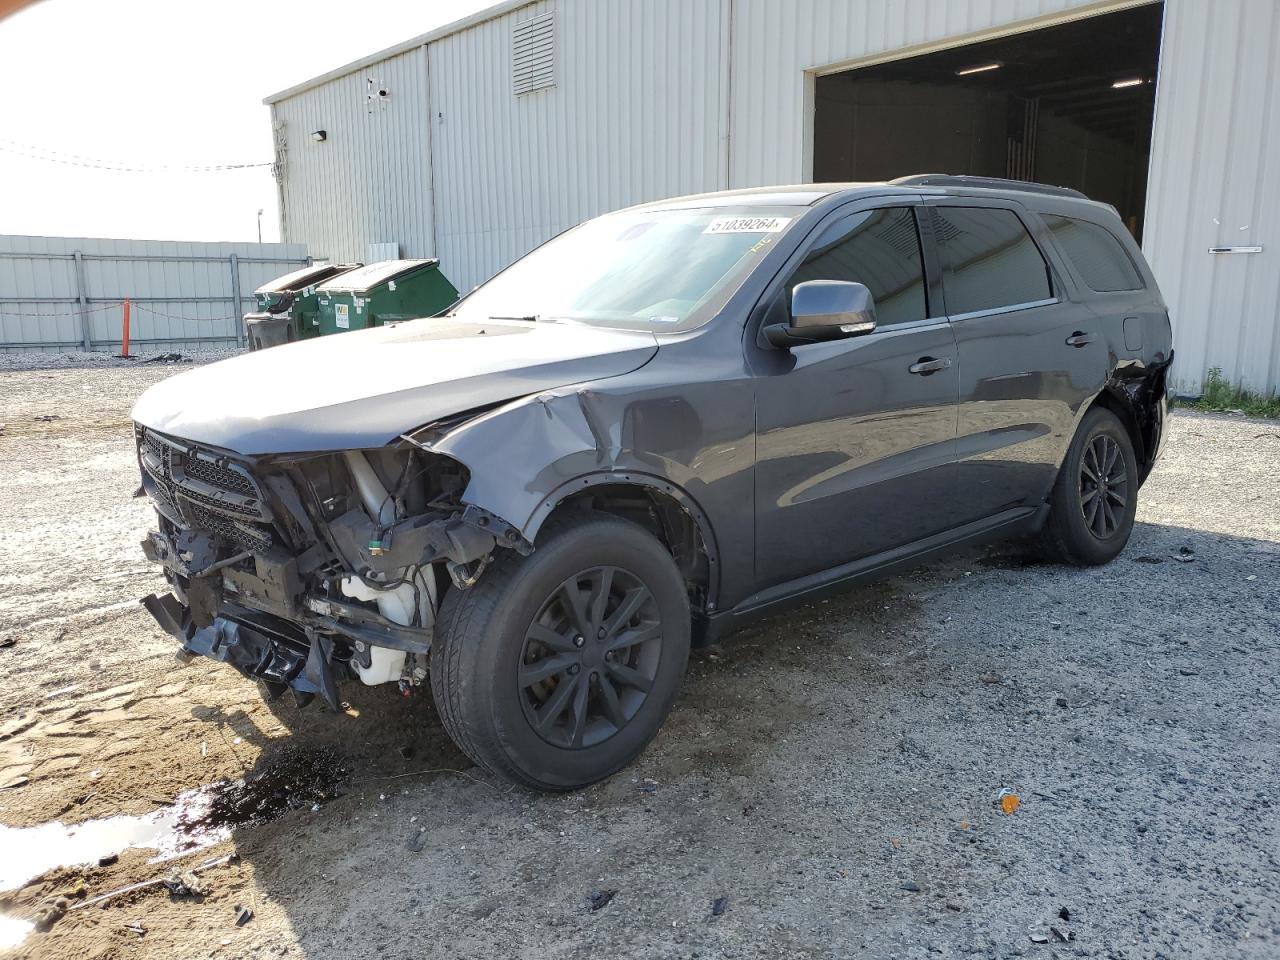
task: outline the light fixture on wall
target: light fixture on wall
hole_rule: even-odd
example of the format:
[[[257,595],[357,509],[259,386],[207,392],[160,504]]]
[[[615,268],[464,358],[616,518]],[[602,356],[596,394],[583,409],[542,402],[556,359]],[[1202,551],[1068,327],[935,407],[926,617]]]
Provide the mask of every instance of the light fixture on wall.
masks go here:
[[[311,138],[317,142],[325,142],[327,139],[327,130],[322,129],[311,132]]]
[[[1147,81],[1140,77],[1133,78],[1127,78],[1116,81],[1111,85],[1113,89],[1122,89],[1134,87],[1142,85]]]
[[[1002,62],[993,62],[978,64],[956,70],[956,75],[961,77],[1000,69],[1003,65]]]

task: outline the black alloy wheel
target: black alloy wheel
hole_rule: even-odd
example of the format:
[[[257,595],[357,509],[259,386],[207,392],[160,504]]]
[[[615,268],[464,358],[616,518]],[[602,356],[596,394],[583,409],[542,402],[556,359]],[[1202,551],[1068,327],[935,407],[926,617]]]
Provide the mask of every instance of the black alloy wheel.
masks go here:
[[[585,570],[561,583],[544,602],[525,634],[518,675],[521,700],[527,720],[540,737],[556,747],[575,749],[594,746],[619,733],[642,707],[652,689],[662,651],[662,619],[652,591],[634,574],[620,567],[604,566]]]
[[[1049,512],[1040,539],[1041,550],[1049,560],[1081,566],[1101,565],[1113,559],[1123,550],[1129,539],[1136,519],[1139,474],[1133,439],[1124,423],[1109,409],[1098,406],[1089,410],[1082,419],[1048,498]]]
[[[1130,478],[1120,444],[1113,437],[1100,432],[1090,440],[1081,457],[1079,476],[1079,495],[1081,514],[1089,531],[1098,539],[1105,540],[1115,535],[1127,510],[1130,493]]]
[[[431,689],[445,731],[468,756],[495,774],[530,788],[556,791],[576,789],[609,776],[630,763],[652,741],[676,700],[688,660],[692,629],[688,584],[667,548],[649,529],[629,520],[586,509],[570,509],[546,522],[528,556],[501,549],[476,585],[446,592],[437,620],[431,655]]]

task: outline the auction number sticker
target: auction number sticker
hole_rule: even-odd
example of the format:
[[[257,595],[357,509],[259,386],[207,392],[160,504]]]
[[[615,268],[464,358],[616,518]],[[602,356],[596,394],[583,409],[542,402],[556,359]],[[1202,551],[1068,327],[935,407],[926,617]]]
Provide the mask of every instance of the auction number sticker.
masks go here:
[[[344,303],[335,304],[336,318],[336,328],[349,329],[350,325],[349,314],[349,305]]]
[[[725,217],[715,219],[704,229],[704,234],[757,233],[780,233],[793,219],[789,217]]]

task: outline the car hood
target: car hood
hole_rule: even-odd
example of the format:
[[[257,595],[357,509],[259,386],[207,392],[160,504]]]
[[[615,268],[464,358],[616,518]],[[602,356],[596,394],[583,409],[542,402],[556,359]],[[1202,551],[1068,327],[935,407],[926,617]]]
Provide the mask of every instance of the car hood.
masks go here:
[[[136,423],[173,436],[249,455],[308,452],[377,447],[414,428],[437,419],[557,387],[625,374],[645,364],[658,350],[653,334],[548,322],[498,321],[475,322],[441,318],[417,320],[278,346],[191,370],[150,387],[136,403],[132,415]]]

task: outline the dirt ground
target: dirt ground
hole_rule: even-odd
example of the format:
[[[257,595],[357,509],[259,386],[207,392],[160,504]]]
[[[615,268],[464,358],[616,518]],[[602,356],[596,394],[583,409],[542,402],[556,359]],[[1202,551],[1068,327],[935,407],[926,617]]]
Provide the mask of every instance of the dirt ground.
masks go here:
[[[30,933],[15,955],[52,958],[267,957],[349,958],[486,957],[1280,957],[1280,424],[1232,417],[1176,414],[1168,453],[1145,489],[1132,544],[1114,565],[1088,571],[1033,564],[1012,548],[980,550],[772,619],[694,656],[681,700],[659,738],[630,770],[570,796],[537,796],[488,780],[446,740],[428,697],[350,688],[346,714],[262,702],[254,686],[226,667],[201,660],[185,664],[135,600],[161,585],[137,547],[151,519],[145,500],[130,499],[138,481],[127,417],[133,397],[173,368],[0,372],[0,824],[15,827],[157,810],[181,792],[223,778],[266,773],[295,753],[334,748],[347,771],[336,800],[245,828],[180,864],[237,851],[239,860],[203,872],[204,896],[178,899],[157,886],[67,915],[47,933]],[[46,899],[65,892],[72,903],[169,871],[135,849],[111,866],[60,870],[0,896],[0,914],[30,918]],[[1009,816],[995,806],[1004,788],[1023,801]]]

